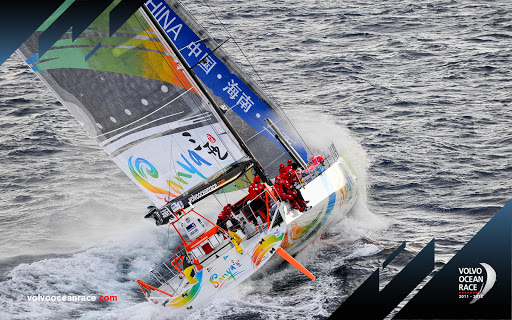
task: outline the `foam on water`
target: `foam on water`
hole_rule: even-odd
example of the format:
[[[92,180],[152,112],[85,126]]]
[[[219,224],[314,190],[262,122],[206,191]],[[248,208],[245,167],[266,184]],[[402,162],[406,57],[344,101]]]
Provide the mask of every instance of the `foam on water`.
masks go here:
[[[112,238],[107,242],[95,247],[69,257],[45,259],[28,264],[20,264],[7,274],[7,280],[0,283],[0,295],[2,296],[0,318],[6,319],[9,314],[21,319],[31,318],[46,319],[81,317],[85,319],[95,319],[109,310],[130,307],[135,301],[142,301],[143,296],[135,290],[136,284],[134,279],[148,272],[154,265],[162,260],[167,252],[167,234],[165,229],[155,230],[154,226],[148,224],[134,227],[125,231],[122,237]],[[38,294],[59,296],[76,295],[94,296],[105,295],[116,295],[119,301],[110,303],[100,302],[38,302],[28,301],[27,295],[33,296]]]
[[[368,232],[377,232],[386,228],[389,224],[386,218],[373,214],[367,206],[367,191],[368,187],[367,180],[368,171],[371,162],[367,156],[365,151],[360,144],[343,124],[335,119],[332,115],[319,113],[312,111],[306,111],[298,113],[292,113],[292,120],[303,137],[308,144],[315,147],[316,151],[322,151],[327,149],[333,142],[339,154],[344,158],[348,165],[355,175],[357,184],[358,198],[348,217],[336,226],[331,229],[331,231],[341,228],[340,234],[342,238],[354,240],[362,237],[369,236]]]

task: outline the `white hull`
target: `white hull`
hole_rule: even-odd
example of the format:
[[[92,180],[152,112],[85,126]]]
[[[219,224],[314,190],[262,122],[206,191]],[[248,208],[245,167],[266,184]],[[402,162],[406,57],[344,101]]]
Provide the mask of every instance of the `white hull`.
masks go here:
[[[275,255],[275,250],[280,247],[291,254],[295,254],[327,230],[329,226],[335,225],[350,210],[356,199],[356,189],[355,178],[341,157],[325,171],[309,183],[301,191],[304,197],[313,207],[307,211],[300,213],[296,210],[290,210],[290,206],[284,202],[280,203],[279,209],[283,214],[284,220],[281,224],[276,226],[240,243],[243,253],[239,254],[229,240],[220,245],[221,249],[215,254],[219,257],[212,257],[204,261],[203,268],[194,276],[199,282],[191,286],[185,279],[175,278],[158,288],[166,292],[178,292],[177,296],[172,297],[153,291],[148,299],[154,303],[168,308],[174,313],[180,313],[207,305],[212,298],[222,290],[229,290],[255,273],[261,268],[268,270],[278,263],[283,262],[281,258],[270,258]]]

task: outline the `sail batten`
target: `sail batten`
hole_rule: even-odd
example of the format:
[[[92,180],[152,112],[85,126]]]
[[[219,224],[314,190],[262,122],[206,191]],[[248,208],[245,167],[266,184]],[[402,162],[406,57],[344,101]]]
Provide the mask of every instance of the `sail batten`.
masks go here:
[[[144,116],[122,127],[100,134],[94,137],[97,138],[103,136],[105,136],[118,131],[129,127],[130,126],[134,125],[136,123],[141,121],[155,113],[166,107],[173,102],[180,98],[185,94],[191,90],[192,88],[182,93],[175,98],[170,101],[159,108]],[[178,115],[183,113],[183,111],[177,113],[165,116],[161,118],[157,119],[154,120],[149,123],[143,125],[124,132],[122,135],[124,135],[130,132],[131,131],[139,129],[143,126],[149,125],[151,123],[162,120],[162,119]],[[106,141],[113,139],[111,138]]]

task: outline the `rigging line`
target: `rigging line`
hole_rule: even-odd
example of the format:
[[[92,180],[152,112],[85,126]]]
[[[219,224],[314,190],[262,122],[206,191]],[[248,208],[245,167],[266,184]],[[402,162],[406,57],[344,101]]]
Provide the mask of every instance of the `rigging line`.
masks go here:
[[[144,124],[141,125],[125,131],[121,133],[104,140],[100,143],[98,144],[102,147],[106,147],[104,146],[111,143],[113,143],[127,137],[129,133],[130,133],[137,130],[156,122],[161,121],[166,118],[173,117],[181,114],[185,112],[183,111],[179,111],[179,112],[166,115],[167,116],[160,117],[154,120],[149,121]],[[185,119],[191,122],[192,117],[189,117]],[[139,131],[142,132],[148,129],[143,129]],[[149,127],[149,129],[155,128],[153,127]],[[169,127],[170,131],[171,130],[173,129]]]
[[[226,205],[228,203],[227,196],[226,197],[226,192],[224,191],[223,193],[225,197]]]
[[[282,156],[288,154],[286,151],[284,152],[278,156],[271,162],[267,165],[270,165],[274,163]]]
[[[218,199],[215,193],[213,195],[214,197],[217,201],[221,207],[221,208],[225,208],[224,207],[220,201]]]
[[[248,171],[247,170],[244,174],[244,176],[246,180],[247,185],[250,185],[251,183],[249,178],[247,174]],[[245,192],[247,194],[249,194],[248,187],[246,192],[246,188],[242,188],[244,189],[239,189]]]
[[[209,119],[205,118],[206,122],[210,125],[211,128],[217,135],[226,149],[228,153],[234,161],[236,159],[233,154],[224,141],[220,135],[214,127],[212,123]],[[160,51],[159,53],[163,58],[163,59],[169,67],[180,83],[184,88],[185,85],[176,73],[174,69],[166,58]],[[163,47],[164,51],[169,49],[171,53],[175,54],[172,49],[165,46],[165,40],[156,42],[155,40],[150,39],[151,42],[157,49],[158,47],[157,43]],[[199,106],[195,99],[191,98],[194,104],[196,105],[197,109],[204,112],[204,109]],[[135,17],[139,24],[143,27],[142,23],[136,15]],[[153,29],[151,25],[144,20],[149,28]],[[186,79],[190,81],[188,82],[192,85],[193,79]],[[186,72],[186,68],[184,65],[183,67]],[[218,165],[220,163],[214,158],[217,162]],[[176,62],[177,68],[178,66],[178,62]],[[145,16],[141,14],[142,18]],[[201,101],[205,101],[202,98]],[[202,143],[203,143],[202,139],[200,138]],[[200,91],[199,87],[197,90]],[[158,33],[158,28],[156,27]]]
[[[192,21],[200,26],[209,37],[202,40],[208,40],[213,41],[214,44],[218,44],[208,32],[202,23],[190,14],[191,10],[183,3],[179,2],[183,9],[189,12],[189,17]],[[231,97],[225,92],[219,90],[215,88],[209,88],[213,93],[224,101],[229,101],[228,98],[231,99]],[[214,51],[220,48],[224,43],[230,39],[234,39],[228,31],[229,36],[226,40],[215,48],[209,55]],[[253,85],[248,85],[249,89],[256,95],[256,97],[262,101],[264,101],[259,94],[255,92],[251,87]],[[265,126],[265,122],[261,120],[250,114],[247,115],[251,116],[255,120],[261,124]],[[208,85],[211,85],[211,83],[205,81],[205,78],[202,82]],[[243,69],[239,66],[236,66],[242,73]],[[239,104],[238,103],[229,108],[232,109]],[[210,11],[215,15],[215,13],[210,7]],[[216,15],[216,17],[222,25],[222,23]],[[222,62],[223,62],[221,58],[217,58]],[[233,62],[236,63],[236,61],[232,58]],[[225,54],[229,56],[226,50]],[[243,76],[242,79],[243,82]]]
[[[198,65],[200,63],[205,63],[207,58],[211,55],[225,43],[229,40],[229,38],[225,40],[213,50],[205,56],[195,64],[191,67],[189,68],[192,69]]]
[[[231,34],[227,28],[209,5],[206,0],[202,0],[205,4],[213,14],[225,30],[238,48],[249,64],[254,72],[266,89],[270,97],[282,112],[290,123],[293,128],[306,147],[307,147],[310,153],[313,153],[308,145],[304,140],[298,131],[284,111],[279,103],[272,94],[270,90],[250,61],[235,39]]]
[[[290,122],[290,118],[288,116],[280,106],[279,103],[277,103],[285,117],[291,125],[296,133],[303,143],[307,148],[309,150],[310,154],[313,154],[311,149],[307,143],[305,141],[302,136],[298,131],[291,121]]]
[[[159,108],[140,118],[128,124],[118,128],[105,133],[103,133],[94,137],[95,138],[109,134],[118,131],[134,124],[146,118],[159,111],[173,102],[180,98],[188,92],[194,88],[192,86],[191,88],[182,93],[172,100]]]
[[[263,132],[263,131],[267,130],[273,137],[275,135],[270,131],[268,129],[266,122],[261,120],[250,113],[245,114],[258,122],[262,125],[263,129],[254,135],[247,139],[243,139],[245,143],[246,142],[247,142]],[[294,126],[294,128],[298,135],[304,143],[304,145],[308,148],[310,153],[312,153],[310,148],[309,147],[298,133]],[[217,90],[215,91],[211,91],[215,93],[216,92],[220,94],[217,96],[226,95],[224,92],[221,92]],[[286,116],[286,115],[281,109],[281,112],[288,121],[293,128],[293,125]],[[228,108],[232,111],[236,113],[236,112],[232,110],[237,106],[238,106],[238,103]],[[279,117],[275,122],[276,123],[280,123],[283,119],[283,117]]]
[[[261,134],[262,132],[267,131],[273,136],[275,135],[270,131],[268,126],[264,126],[263,129],[258,132],[249,138],[245,140],[248,141],[249,141],[255,137]],[[278,123],[283,119],[281,118],[274,122],[274,123]]]
[[[231,98],[223,91],[221,91],[215,88],[209,88],[212,92],[223,100],[230,101],[225,99]],[[277,110],[280,110],[282,115],[287,119],[290,124],[294,129],[305,145],[309,150],[311,154],[311,150],[309,147],[302,138],[298,132],[284,112],[280,109]],[[245,114],[250,117],[254,120],[259,123],[264,127],[266,126],[266,122],[261,120],[261,119],[256,117],[250,113]],[[238,102],[236,104],[228,108],[231,110],[238,106]],[[279,119],[274,122],[277,123],[283,120],[283,117],[280,117]],[[203,83],[207,84],[211,84],[208,82],[203,81]],[[258,94],[256,94],[256,98],[260,99]],[[245,142],[249,140],[249,139],[245,140],[243,141]],[[278,114],[273,113],[277,116]],[[263,130],[259,132],[261,133]],[[253,137],[250,138],[254,138],[254,135]],[[226,107],[228,107],[227,104]]]

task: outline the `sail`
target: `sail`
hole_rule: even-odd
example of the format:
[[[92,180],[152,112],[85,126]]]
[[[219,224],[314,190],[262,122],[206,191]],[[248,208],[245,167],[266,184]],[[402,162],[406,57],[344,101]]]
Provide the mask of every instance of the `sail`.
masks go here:
[[[174,0],[147,0],[144,5],[167,34],[170,39],[180,51],[184,58],[204,85],[208,88],[219,104],[223,106],[226,111],[225,115],[258,161],[270,176],[278,173],[278,167],[280,163],[285,163],[290,157],[281,144],[275,137],[275,133],[268,127],[264,119],[269,118],[275,123],[293,146],[304,161],[308,158],[306,148],[302,141],[284,114],[252,79],[241,70],[228,55],[193,18],[183,7],[180,3]]]
[[[109,26],[108,13],[119,1],[115,2],[73,42],[71,32],[66,33],[41,57],[38,53],[38,38],[51,23],[43,24],[20,48],[18,52],[87,131],[130,179],[142,189],[157,206],[162,206],[213,177],[217,177],[223,172],[231,172],[236,168],[245,169],[240,163],[246,162],[246,156],[237,142],[184,68],[177,63],[178,59],[140,8],[113,36],[109,37]]]

